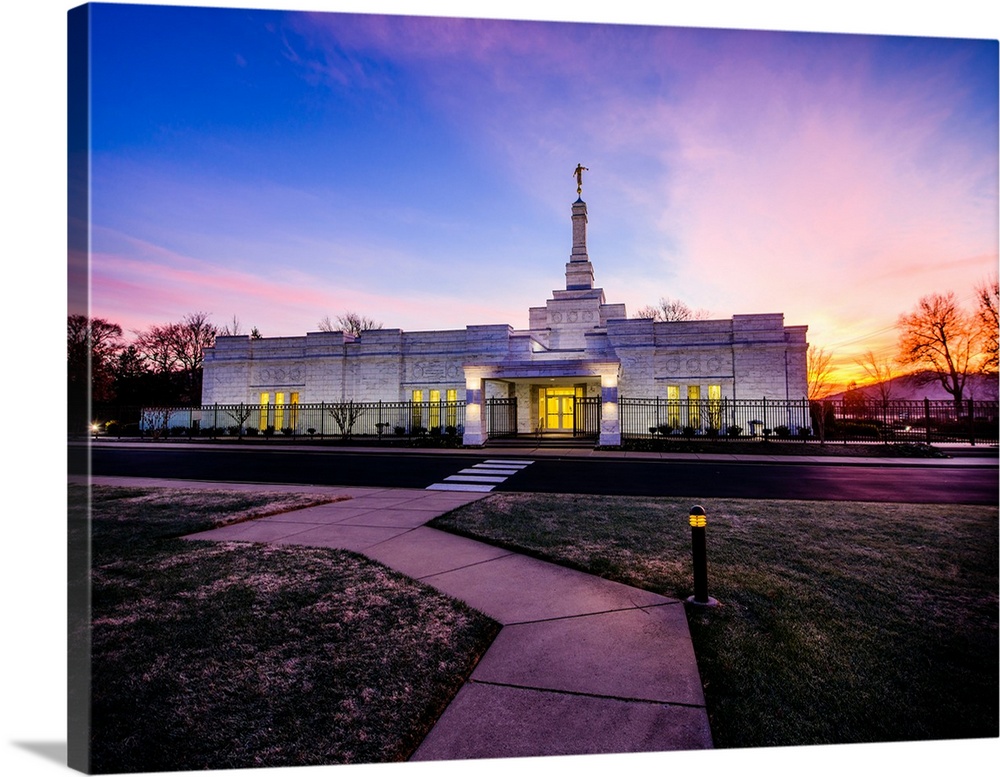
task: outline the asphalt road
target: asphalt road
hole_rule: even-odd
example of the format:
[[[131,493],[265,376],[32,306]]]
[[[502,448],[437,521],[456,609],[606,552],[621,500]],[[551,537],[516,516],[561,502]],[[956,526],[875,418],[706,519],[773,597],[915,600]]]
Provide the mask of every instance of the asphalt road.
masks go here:
[[[998,472],[996,459],[987,459],[969,466],[936,466],[923,459],[919,466],[881,464],[875,458],[863,465],[789,462],[727,462],[567,456],[526,456],[514,451],[437,452],[359,451],[254,447],[222,449],[181,443],[176,445],[98,444],[91,449],[93,475],[176,478],[208,481],[425,488],[489,459],[520,459],[533,462],[495,486],[495,490],[553,493],[677,496],[699,499],[726,497],[931,503],[998,504]],[[70,472],[83,473],[85,465],[85,446],[70,446]]]

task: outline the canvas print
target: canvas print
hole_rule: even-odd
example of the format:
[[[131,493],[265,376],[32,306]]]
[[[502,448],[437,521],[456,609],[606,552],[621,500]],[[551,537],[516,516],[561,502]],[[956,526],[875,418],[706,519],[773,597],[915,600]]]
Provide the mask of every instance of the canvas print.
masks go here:
[[[86,774],[450,762],[478,770],[495,759],[720,751],[996,740],[998,733],[997,343],[998,49],[997,40],[92,2],[69,11],[69,307],[67,317],[69,505],[69,766]]]

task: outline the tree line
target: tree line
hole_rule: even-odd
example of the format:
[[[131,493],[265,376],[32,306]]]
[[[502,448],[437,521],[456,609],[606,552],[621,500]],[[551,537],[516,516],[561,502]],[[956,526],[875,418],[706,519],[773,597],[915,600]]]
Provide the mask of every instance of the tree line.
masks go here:
[[[205,311],[185,314],[179,321],[154,325],[126,334],[120,324],[98,317],[71,314],[67,319],[67,373],[71,418],[86,419],[90,405],[145,406],[188,406],[201,404],[203,367],[205,351],[213,346],[218,336],[245,336],[260,340],[263,336],[255,325],[247,333],[236,316],[222,326],[214,325]],[[326,315],[317,325],[320,331],[345,331],[357,336],[363,331],[382,327],[381,323],[349,311],[332,319]]]
[[[995,277],[976,286],[971,309],[961,304],[954,292],[934,293],[922,296],[913,309],[899,316],[896,323],[898,338],[895,354],[887,356],[868,351],[856,361],[871,381],[880,401],[892,400],[893,380],[906,374],[926,384],[938,383],[959,407],[967,396],[966,391],[970,375],[984,375],[996,378],[998,373],[998,304],[1000,285]],[[808,354],[809,399],[821,399],[828,395],[832,386],[832,354],[820,347],[810,346]],[[853,383],[848,391],[858,389]]]

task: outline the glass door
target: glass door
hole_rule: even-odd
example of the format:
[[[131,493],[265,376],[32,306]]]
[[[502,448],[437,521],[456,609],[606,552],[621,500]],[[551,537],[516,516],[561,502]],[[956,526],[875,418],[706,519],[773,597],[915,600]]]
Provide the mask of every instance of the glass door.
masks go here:
[[[574,431],[575,399],[577,391],[574,387],[552,387],[541,389],[541,402],[542,416],[544,420],[543,428],[547,431]]]

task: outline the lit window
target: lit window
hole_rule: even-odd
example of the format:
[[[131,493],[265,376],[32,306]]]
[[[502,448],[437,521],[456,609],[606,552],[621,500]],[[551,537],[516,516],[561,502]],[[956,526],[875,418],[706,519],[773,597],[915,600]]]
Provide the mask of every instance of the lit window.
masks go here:
[[[688,410],[688,425],[697,428],[701,427],[701,387],[698,385],[689,385],[687,388]]]
[[[421,427],[422,414],[423,390],[416,389],[411,391],[411,428]]]
[[[262,392],[260,395],[260,411],[259,413],[258,428],[263,431],[267,426],[270,401],[270,392]]]
[[[430,390],[429,395],[429,400],[430,404],[429,411],[429,428],[440,428],[441,400],[441,394],[440,390]]]
[[[721,426],[721,385],[708,385],[708,408],[709,424],[710,428],[719,429]]]
[[[457,389],[448,389],[446,392],[446,400],[447,404],[446,409],[446,426],[455,427],[457,419],[457,400],[458,394]]]
[[[275,396],[274,427],[280,430],[284,425],[284,410],[285,396],[284,392],[276,392]]]
[[[667,402],[667,424],[675,428],[680,427],[680,401],[679,403],[680,393],[679,386],[675,385],[668,385],[666,388]]]

